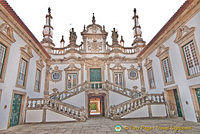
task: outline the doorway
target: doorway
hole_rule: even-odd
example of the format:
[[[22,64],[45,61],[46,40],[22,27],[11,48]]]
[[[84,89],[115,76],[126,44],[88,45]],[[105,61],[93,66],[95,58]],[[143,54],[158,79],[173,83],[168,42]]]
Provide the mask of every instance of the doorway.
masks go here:
[[[166,94],[167,102],[169,110],[169,114],[172,118],[174,116],[183,117],[181,104],[180,102],[180,98],[177,90],[176,88],[174,89],[166,90]]]
[[[89,96],[88,100],[89,98],[88,109],[88,115],[91,116],[104,116],[105,114],[104,95],[94,96],[96,95],[89,95],[88,98]]]
[[[10,125],[11,127],[14,126],[18,125],[20,120],[21,107],[22,103],[22,95],[14,93],[12,105],[12,107],[10,119]]]

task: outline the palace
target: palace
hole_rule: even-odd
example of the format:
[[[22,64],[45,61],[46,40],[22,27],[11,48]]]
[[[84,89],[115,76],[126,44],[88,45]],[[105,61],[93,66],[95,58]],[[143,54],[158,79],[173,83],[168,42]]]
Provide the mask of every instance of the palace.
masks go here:
[[[46,21],[43,30],[43,38],[40,43],[28,28],[5,0],[1,0],[0,3],[0,129],[6,129],[9,127],[25,123],[41,123],[56,122],[79,121],[87,121],[87,119],[96,116],[100,117],[102,116],[115,120],[131,118],[175,118],[179,117],[185,120],[196,122],[200,121],[200,20],[200,0],[187,0],[171,18],[161,29],[147,45],[143,39],[138,15],[136,9],[134,9],[133,16],[133,33],[134,39],[131,47],[125,47],[123,37],[119,39],[117,30],[113,27],[111,39],[112,39],[112,44],[107,43],[108,32],[104,26],[97,24],[94,14],[89,25],[83,27],[83,31],[81,32],[82,40],[81,44],[77,44],[77,35],[73,27],[69,32],[69,42],[65,42],[63,35],[58,48],[53,41],[53,31],[51,9],[49,8],[46,17]]]

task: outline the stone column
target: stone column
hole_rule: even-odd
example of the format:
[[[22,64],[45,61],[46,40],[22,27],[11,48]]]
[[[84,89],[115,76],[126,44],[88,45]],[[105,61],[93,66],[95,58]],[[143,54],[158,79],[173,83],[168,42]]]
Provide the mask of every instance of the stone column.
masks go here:
[[[141,90],[142,93],[145,93],[146,91],[145,85],[143,72],[142,61],[140,58],[138,61],[139,63],[138,64],[140,69],[139,72],[140,76]]]
[[[45,80],[44,93],[44,97],[47,97],[49,94],[49,82],[50,68],[50,62],[48,59],[46,62],[46,71]]]

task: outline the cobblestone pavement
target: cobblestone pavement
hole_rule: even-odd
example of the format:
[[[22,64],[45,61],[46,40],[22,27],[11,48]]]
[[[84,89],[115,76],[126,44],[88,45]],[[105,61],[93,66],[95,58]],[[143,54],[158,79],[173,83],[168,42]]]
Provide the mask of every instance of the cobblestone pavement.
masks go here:
[[[78,133],[85,134],[110,134],[114,133],[127,134],[172,134],[176,133],[187,134],[200,134],[200,123],[188,122],[178,118],[174,119],[136,119],[120,120],[114,121],[109,119],[103,118],[97,117],[99,118],[93,118],[89,119],[85,122],[78,122],[58,123],[36,124],[28,124],[20,125],[13,127],[10,128],[6,130],[0,131],[1,134],[80,134]],[[119,124],[122,128],[120,132],[115,132],[114,126]],[[186,129],[184,130],[174,130],[176,127],[180,129]]]

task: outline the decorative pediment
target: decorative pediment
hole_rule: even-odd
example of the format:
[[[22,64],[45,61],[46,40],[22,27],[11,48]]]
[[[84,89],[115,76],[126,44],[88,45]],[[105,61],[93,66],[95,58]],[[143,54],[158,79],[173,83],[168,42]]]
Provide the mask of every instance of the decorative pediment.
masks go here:
[[[190,37],[193,33],[194,35],[194,32],[195,28],[193,27],[189,28],[189,27],[185,25],[186,26],[181,26],[177,31],[176,37],[174,41],[174,42],[179,44],[180,41],[187,37]]]
[[[44,66],[44,64],[42,59],[40,59],[36,61],[37,67],[39,67],[41,70]]]
[[[146,58],[144,65],[146,68],[150,68],[152,65],[152,60],[151,60],[148,58]]]
[[[20,47],[20,48],[22,55],[28,58],[28,60],[31,60],[29,59],[33,57],[32,51],[30,47],[31,46],[25,45],[24,47]]]
[[[14,43],[16,41],[13,35],[13,29],[6,23],[1,23],[0,26],[0,34],[3,35],[3,38],[8,40],[10,43]]]
[[[70,63],[68,67],[63,70],[68,71],[79,71],[80,69],[81,68],[77,68],[74,63]]]
[[[123,67],[120,63],[115,63],[115,66],[109,69],[114,70],[125,70],[127,68]]]
[[[156,56],[159,57],[165,54],[169,53],[169,47],[165,47],[164,45],[160,45],[157,52]]]

